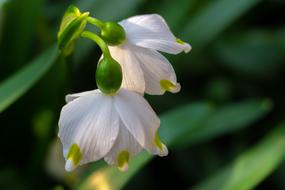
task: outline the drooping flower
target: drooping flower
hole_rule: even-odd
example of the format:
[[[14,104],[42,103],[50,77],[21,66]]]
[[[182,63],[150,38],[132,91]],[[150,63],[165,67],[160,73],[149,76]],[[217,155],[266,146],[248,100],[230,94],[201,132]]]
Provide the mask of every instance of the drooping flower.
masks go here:
[[[157,134],[158,127],[160,126],[160,120],[150,106],[143,97],[136,93],[121,88],[114,96],[107,95],[98,90],[89,91],[81,93],[69,95],[66,98],[67,103],[62,109],[59,122],[59,136],[63,145],[64,152],[64,156],[66,160],[66,170],[71,171],[79,165],[98,160],[104,158],[107,163],[111,165],[117,165],[123,171],[128,170],[128,162],[131,157],[137,154],[143,149],[153,154],[164,156],[168,154],[167,148],[160,140]]]
[[[191,46],[177,38],[173,35],[168,26],[162,17],[156,14],[150,14],[148,15],[135,16],[122,21],[118,23],[124,28],[126,34],[126,38],[124,42],[117,46],[109,46],[110,52],[114,59],[121,64],[123,72],[123,78],[122,87],[142,94],[145,92],[152,95],[162,95],[166,90],[174,93],[180,91],[180,85],[177,81],[175,72],[172,66],[166,58],[157,51],[173,54],[177,54],[183,51],[188,53],[191,49]]]

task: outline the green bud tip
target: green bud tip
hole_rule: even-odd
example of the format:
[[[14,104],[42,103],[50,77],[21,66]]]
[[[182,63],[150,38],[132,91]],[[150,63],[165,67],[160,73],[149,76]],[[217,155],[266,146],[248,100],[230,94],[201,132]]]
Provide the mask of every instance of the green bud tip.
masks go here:
[[[114,22],[106,22],[102,28],[101,29],[101,36],[104,41],[109,45],[115,46],[116,45],[122,44],[126,38],[125,32],[122,26]]]
[[[120,64],[112,58],[107,56],[104,56],[103,59],[100,60],[97,66],[96,75],[96,82],[99,89],[104,93],[110,95],[112,95],[116,93],[120,87],[122,82],[122,70]]]
[[[57,37],[58,39],[58,46],[60,50],[62,50],[65,55],[67,55],[71,53],[73,49],[73,45],[75,40],[80,37],[80,35],[83,31],[85,28],[87,21],[87,20],[89,13],[87,12],[83,13],[82,14],[78,8],[72,5],[68,8],[63,17]]]

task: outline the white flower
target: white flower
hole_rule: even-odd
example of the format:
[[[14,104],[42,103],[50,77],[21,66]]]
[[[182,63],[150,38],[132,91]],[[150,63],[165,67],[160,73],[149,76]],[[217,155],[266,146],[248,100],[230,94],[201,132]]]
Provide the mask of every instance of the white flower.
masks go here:
[[[124,171],[128,169],[128,160],[133,156],[139,153],[142,149],[146,149],[150,153],[164,156],[169,153],[165,145],[161,143],[157,134],[157,130],[160,125],[160,120],[150,106],[143,97],[136,93],[121,88],[114,96],[105,95],[99,90],[95,90],[66,96],[67,103],[62,109],[59,122],[59,136],[63,145],[64,153],[66,160],[66,170],[70,171],[79,165],[98,160],[104,158],[107,163],[111,165],[117,165],[120,169]]]
[[[123,80],[122,87],[126,88],[126,89],[138,92],[142,94],[145,92],[152,95],[162,95],[166,90],[174,93],[180,91],[180,86],[176,79],[176,75],[173,68],[167,59],[157,51],[160,51],[172,54],[177,54],[183,51],[188,52],[192,49],[189,44],[183,42],[175,37],[170,30],[163,18],[156,14],[134,16],[118,23],[124,28],[126,35],[126,40],[120,46],[109,46],[112,57],[121,64],[123,72]]]

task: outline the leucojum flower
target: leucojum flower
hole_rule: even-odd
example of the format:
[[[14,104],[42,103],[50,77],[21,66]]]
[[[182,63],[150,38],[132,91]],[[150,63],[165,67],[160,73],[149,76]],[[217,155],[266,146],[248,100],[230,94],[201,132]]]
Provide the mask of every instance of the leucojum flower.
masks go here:
[[[180,91],[180,86],[176,79],[176,75],[173,68],[167,59],[157,51],[174,54],[191,51],[190,45],[178,39],[174,36],[161,16],[154,14],[131,17],[118,23],[112,22],[105,22],[89,16],[89,12],[81,13],[75,6],[70,6],[63,17],[58,36],[58,46],[64,55],[72,54],[74,41],[81,37],[90,39],[102,49],[102,56],[97,64],[96,77],[96,82],[99,89],[65,96],[67,104],[62,109],[59,121],[59,131],[58,135],[63,145],[63,153],[66,160],[65,170],[71,171],[78,166],[101,159],[105,160],[109,165],[115,165],[122,171],[127,171],[130,158],[138,154],[143,149],[154,155],[165,156],[169,153],[167,148],[161,141],[158,134],[158,129],[161,121],[143,96],[145,92],[154,95],[162,95],[165,91],[176,92]],[[84,30],[88,22],[102,30],[100,35]]]

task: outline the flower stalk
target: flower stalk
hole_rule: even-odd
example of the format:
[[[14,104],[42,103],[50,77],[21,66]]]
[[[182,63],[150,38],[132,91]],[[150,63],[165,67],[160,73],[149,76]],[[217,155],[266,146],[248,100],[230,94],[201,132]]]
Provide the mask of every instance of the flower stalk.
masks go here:
[[[90,17],[87,18],[87,22],[95,26],[96,26],[101,29],[105,26],[105,22],[102,21],[96,18],[88,16]]]
[[[111,58],[111,55],[107,45],[102,38],[101,38],[96,34],[92,32],[88,31],[83,31],[81,35],[81,37],[87,38],[95,42],[100,48],[104,56],[104,57]]]

